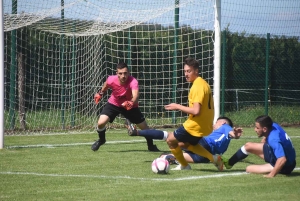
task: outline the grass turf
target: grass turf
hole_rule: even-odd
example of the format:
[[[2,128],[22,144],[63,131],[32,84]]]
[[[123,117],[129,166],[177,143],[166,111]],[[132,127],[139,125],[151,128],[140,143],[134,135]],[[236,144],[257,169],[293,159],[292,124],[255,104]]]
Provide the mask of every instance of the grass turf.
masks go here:
[[[256,156],[250,155],[243,161],[236,164],[232,169],[218,172],[212,164],[192,164],[192,171],[171,171],[166,175],[158,175],[151,172],[151,162],[159,156],[160,152],[148,152],[144,137],[128,137],[125,130],[108,130],[107,135],[107,143],[96,152],[91,151],[90,147],[97,135],[93,134],[24,136],[5,136],[5,149],[0,150],[1,161],[0,166],[0,200],[105,200],[109,201],[122,200],[170,200],[174,201],[182,200],[297,200],[300,196],[299,185],[300,169],[298,165],[290,176],[279,175],[271,179],[264,178],[260,175],[250,174],[245,173],[246,165],[253,164],[265,163]],[[250,141],[255,142],[259,141],[252,128],[245,128],[243,137],[238,140],[232,140],[225,156],[229,157],[246,142]],[[300,153],[300,145],[299,128],[285,128],[292,140],[297,153]],[[163,153],[169,149],[164,141],[154,141]],[[297,154],[297,163],[300,158]]]

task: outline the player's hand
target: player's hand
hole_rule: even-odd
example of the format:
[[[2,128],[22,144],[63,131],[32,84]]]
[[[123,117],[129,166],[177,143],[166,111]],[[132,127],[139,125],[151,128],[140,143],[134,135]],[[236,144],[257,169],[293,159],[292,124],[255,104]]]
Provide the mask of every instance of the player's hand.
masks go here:
[[[239,139],[243,132],[243,129],[239,127],[238,128],[234,127],[233,130],[234,134],[236,139]]]
[[[268,178],[273,178],[274,176],[275,175],[267,174],[265,175],[263,175],[263,177]]]
[[[167,110],[178,110],[178,104],[174,103],[172,103],[167,105],[166,105],[163,107]]]
[[[126,101],[122,103],[122,106],[127,110],[128,110],[132,109],[133,105],[133,102],[131,101]]]
[[[96,93],[94,96],[95,105],[96,103],[97,105],[100,101],[102,97],[103,93]]]

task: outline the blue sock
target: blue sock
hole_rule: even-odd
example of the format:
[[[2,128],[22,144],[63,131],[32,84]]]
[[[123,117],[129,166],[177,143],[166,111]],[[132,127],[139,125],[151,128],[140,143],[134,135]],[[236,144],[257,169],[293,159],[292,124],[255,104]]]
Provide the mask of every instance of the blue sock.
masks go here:
[[[138,130],[138,136],[143,136],[149,139],[156,139],[160,140],[164,139],[164,132],[160,130],[150,129],[146,129],[148,130]]]

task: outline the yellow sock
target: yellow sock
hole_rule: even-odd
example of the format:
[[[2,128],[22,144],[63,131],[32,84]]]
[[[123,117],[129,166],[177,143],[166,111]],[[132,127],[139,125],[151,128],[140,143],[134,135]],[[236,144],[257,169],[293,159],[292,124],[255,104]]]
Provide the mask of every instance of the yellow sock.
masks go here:
[[[203,147],[199,144],[198,144],[194,146],[192,145],[188,146],[187,149],[198,155],[202,156],[209,159],[212,163],[214,161],[213,159],[213,155]]]
[[[178,147],[174,149],[170,149],[170,150],[175,157],[178,162],[184,167],[188,165],[188,164],[183,155],[182,148],[181,150],[180,146],[176,146]]]

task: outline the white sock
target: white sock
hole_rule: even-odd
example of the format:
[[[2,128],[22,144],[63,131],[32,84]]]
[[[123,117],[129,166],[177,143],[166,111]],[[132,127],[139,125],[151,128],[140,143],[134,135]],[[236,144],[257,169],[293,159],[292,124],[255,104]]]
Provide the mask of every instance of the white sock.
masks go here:
[[[249,154],[246,150],[244,146],[244,144],[241,148],[241,150],[244,154],[249,155]]]
[[[97,128],[97,131],[101,132],[102,131],[106,129],[106,127],[102,127],[104,128]]]
[[[164,135],[163,140],[165,140],[165,142],[168,136],[168,132],[167,131],[163,131]]]

